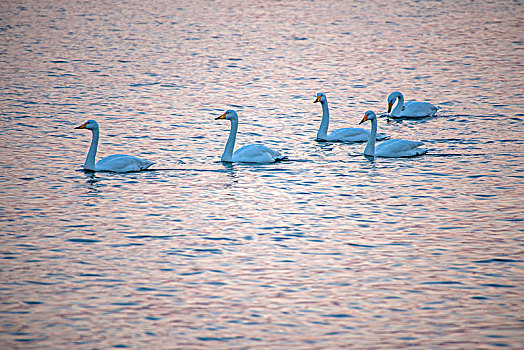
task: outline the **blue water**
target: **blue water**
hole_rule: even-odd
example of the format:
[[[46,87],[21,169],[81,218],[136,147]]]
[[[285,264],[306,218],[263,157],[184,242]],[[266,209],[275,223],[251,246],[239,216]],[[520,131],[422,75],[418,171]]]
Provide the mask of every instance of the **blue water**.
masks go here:
[[[11,348],[93,349],[120,348],[151,349],[430,348],[522,348],[524,344],[523,320],[523,133],[524,129],[522,3],[517,1],[321,1],[213,1],[145,2],[133,0],[118,4],[110,1],[0,2],[0,242],[0,347]],[[320,106],[313,103],[317,92],[327,93],[331,115],[330,129],[357,125],[366,110],[385,113],[389,92],[402,91],[406,99],[432,102],[440,108],[436,118],[392,121],[379,117],[379,131],[392,137],[424,141],[429,154],[411,159],[367,159],[361,155],[365,145],[314,142],[321,118]],[[102,128],[98,158],[119,152],[156,161],[150,171],[128,174],[84,173],[81,169],[91,139],[88,131],[72,129],[89,119],[96,119]],[[259,141],[288,156],[288,161],[268,165],[224,164],[219,161],[229,132],[229,122],[213,120],[227,109],[236,109],[240,119],[237,147]]]

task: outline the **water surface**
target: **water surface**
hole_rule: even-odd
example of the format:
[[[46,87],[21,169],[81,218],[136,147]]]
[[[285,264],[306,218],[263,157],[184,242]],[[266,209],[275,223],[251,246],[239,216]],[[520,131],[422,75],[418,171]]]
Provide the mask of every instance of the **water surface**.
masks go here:
[[[226,0],[168,2],[52,1],[0,3],[0,142],[0,254],[0,343],[3,348],[229,348],[521,348],[523,344],[523,174],[523,4],[511,1],[378,1],[266,2]],[[391,121],[379,117],[379,130],[393,137],[424,141],[429,154],[411,159],[365,159],[362,144],[314,143],[321,116],[320,106],[313,104],[317,91],[327,93],[331,115],[330,129],[356,125],[368,109],[384,114],[388,93],[401,90],[407,100],[430,101],[441,108],[434,119]],[[156,161],[151,171],[127,174],[84,173],[81,169],[90,141],[89,131],[72,129],[88,119],[96,119],[102,128],[98,158],[119,152]],[[229,132],[229,122],[213,120],[227,109],[235,109],[241,118],[237,146],[259,141],[288,155],[289,161],[267,165],[222,164],[219,160]]]

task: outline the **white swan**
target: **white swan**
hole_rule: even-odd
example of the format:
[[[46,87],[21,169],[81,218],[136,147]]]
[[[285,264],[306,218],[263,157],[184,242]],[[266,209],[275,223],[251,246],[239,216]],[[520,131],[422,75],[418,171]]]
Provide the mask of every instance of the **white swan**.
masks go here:
[[[421,155],[427,153],[427,148],[418,148],[424,144],[422,142],[399,139],[391,139],[378,144],[375,149],[375,136],[377,132],[377,119],[376,114],[372,111],[367,111],[359,124],[361,124],[368,120],[371,120],[371,132],[363,155],[377,157],[409,157]]]
[[[318,93],[314,103],[320,102],[322,107],[323,114],[321,124],[318,131],[316,141],[341,142],[364,142],[368,140],[370,132],[367,130],[360,128],[350,127],[338,129],[329,134],[327,134],[329,123],[329,112],[327,99],[326,95],[322,93]],[[387,137],[384,134],[378,134],[378,141]]]
[[[144,170],[154,164],[153,162],[132,156],[126,155],[114,155],[108,156],[100,160],[95,165],[95,156],[96,156],[99,138],[99,124],[94,120],[89,120],[74,129],[88,129],[92,131],[92,140],[84,165],[84,170],[95,171],[126,172],[132,172]]]
[[[215,119],[215,120],[222,119],[226,119],[231,121],[231,128],[224,152],[221,158],[222,162],[261,163],[272,163],[285,158],[279,152],[260,144],[247,145],[240,148],[233,153],[238,126],[238,116],[236,112],[232,110],[227,110],[225,113]]]
[[[391,117],[396,118],[410,118],[433,117],[437,110],[437,107],[430,103],[426,102],[422,102],[412,101],[404,102],[403,94],[397,91],[390,94],[388,98],[388,114],[391,113]],[[392,111],[392,106],[398,98],[398,102]]]

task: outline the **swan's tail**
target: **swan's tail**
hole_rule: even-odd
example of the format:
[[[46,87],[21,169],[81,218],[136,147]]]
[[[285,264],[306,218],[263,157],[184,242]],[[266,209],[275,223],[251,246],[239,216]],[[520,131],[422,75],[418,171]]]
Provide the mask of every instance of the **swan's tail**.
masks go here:
[[[275,162],[280,162],[289,160],[290,159],[286,156],[281,156],[276,158],[275,157]]]
[[[147,169],[154,164],[156,163],[148,160],[142,159],[140,159],[141,161],[140,168],[141,170],[145,170]]]

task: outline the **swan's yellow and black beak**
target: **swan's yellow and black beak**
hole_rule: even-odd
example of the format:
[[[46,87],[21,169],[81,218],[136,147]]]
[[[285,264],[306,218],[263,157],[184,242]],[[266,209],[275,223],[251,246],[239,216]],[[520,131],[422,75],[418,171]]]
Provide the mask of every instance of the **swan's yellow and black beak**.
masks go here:
[[[388,113],[387,111],[388,115],[391,111],[393,102],[388,102]]]
[[[226,119],[227,113],[227,112],[225,113],[220,116],[214,119],[217,120],[222,119]]]
[[[314,103],[320,102],[321,96],[319,95],[317,95],[316,100],[315,99]]]
[[[75,129],[86,129],[87,123],[86,121],[85,123],[79,126],[74,128]]]
[[[368,119],[368,114],[365,114],[363,118],[359,124],[361,124],[367,121]]]

